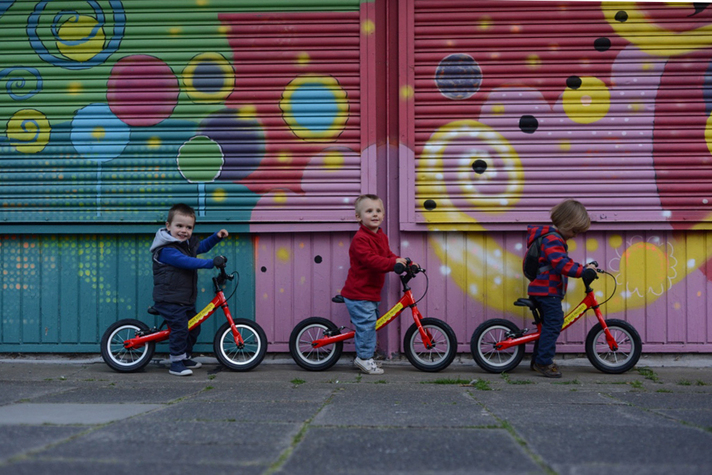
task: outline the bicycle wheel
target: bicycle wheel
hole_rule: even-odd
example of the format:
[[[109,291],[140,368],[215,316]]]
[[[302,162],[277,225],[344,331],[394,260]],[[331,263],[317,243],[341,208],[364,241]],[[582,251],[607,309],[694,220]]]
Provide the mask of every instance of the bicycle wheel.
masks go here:
[[[499,373],[511,371],[518,366],[524,357],[525,349],[524,345],[519,345],[502,350],[496,350],[495,345],[500,342],[507,339],[511,333],[515,333],[519,331],[518,327],[513,323],[507,320],[501,319],[490,319],[478,326],[472,336],[470,344],[472,356],[477,364],[486,371],[493,373]]]
[[[126,373],[133,372],[143,369],[151,360],[155,351],[155,342],[149,342],[138,348],[126,349],[124,346],[124,341],[136,336],[137,332],[150,330],[147,324],[135,319],[126,319],[115,322],[104,333],[101,340],[101,355],[106,364],[114,370],[118,372]]]
[[[310,317],[297,324],[291,333],[289,343],[290,353],[296,363],[301,367],[307,370],[314,371],[320,371],[325,370],[331,367],[337,362],[341,355],[343,350],[343,341],[317,348],[312,347],[312,342],[327,335],[335,335],[339,334],[339,329],[334,323],[324,318],[318,317]]]
[[[430,337],[433,344],[432,348],[426,348],[424,344],[418,327],[415,323],[406,331],[404,339],[404,348],[405,354],[410,363],[418,369],[427,372],[436,372],[444,369],[451,364],[455,357],[457,348],[457,339],[455,333],[447,323],[438,319],[432,318],[422,318],[421,324]]]
[[[266,354],[268,344],[266,336],[263,330],[256,322],[245,319],[234,319],[234,322],[243,340],[244,344],[241,349],[235,342],[230,323],[226,322],[219,328],[214,338],[214,342],[213,346],[216,357],[220,363],[233,371],[248,371],[259,365],[264,358]]]
[[[611,351],[601,324],[597,323],[588,333],[585,348],[587,357],[593,366],[604,373],[613,374],[625,373],[636,365],[641,355],[642,347],[640,336],[633,326],[627,322],[615,319],[605,320],[607,326],[618,346],[617,351]]]

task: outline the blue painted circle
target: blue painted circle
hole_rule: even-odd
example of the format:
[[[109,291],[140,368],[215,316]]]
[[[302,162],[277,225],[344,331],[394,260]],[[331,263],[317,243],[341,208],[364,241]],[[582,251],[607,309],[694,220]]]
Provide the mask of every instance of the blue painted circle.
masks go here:
[[[305,83],[293,92],[290,98],[290,103],[292,116],[299,126],[307,129],[312,132],[324,132],[329,131],[337,119],[338,113],[338,105],[333,91],[329,88],[320,83]]]

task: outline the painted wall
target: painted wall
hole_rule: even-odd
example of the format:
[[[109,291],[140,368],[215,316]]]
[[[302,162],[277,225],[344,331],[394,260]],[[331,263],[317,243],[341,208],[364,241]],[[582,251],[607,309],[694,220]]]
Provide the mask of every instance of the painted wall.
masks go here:
[[[639,329],[647,351],[712,351],[712,161],[708,142],[709,98],[706,92],[712,55],[712,11],[701,4],[622,2],[512,2],[359,0],[175,0],[168,13],[159,2],[101,0],[93,1],[0,1],[0,219],[2,278],[0,351],[97,351],[101,329],[118,318],[137,317],[153,324],[142,312],[150,302],[149,241],[172,203],[183,200],[198,210],[198,234],[226,226],[233,235],[221,247],[242,274],[234,309],[267,329],[271,351],[285,351],[293,324],[311,315],[331,316],[338,325],[349,325],[345,308],[330,301],[346,280],[349,241],[355,228],[351,202],[361,192],[376,192],[387,199],[386,230],[396,253],[410,256],[429,270],[429,295],[421,302],[425,315],[443,318],[456,330],[461,351],[467,351],[473,329],[486,318],[505,317],[524,324],[524,313],[510,304],[527,288],[520,269],[526,223],[546,223],[549,208],[564,197],[577,197],[592,211],[593,230],[569,243],[572,256],[581,261],[595,259],[614,275],[618,293],[605,305],[608,317],[627,319]],[[385,354],[397,352],[409,323],[406,318],[381,331],[378,344]],[[562,350],[580,352],[590,322],[570,328],[562,338]],[[394,303],[399,293],[395,276],[388,276],[383,302]],[[577,304],[581,290],[573,281],[565,305]],[[600,296],[609,296],[615,283],[601,281]],[[206,327],[201,340],[208,352],[212,328]],[[412,284],[417,295],[426,288],[421,277]],[[210,292],[208,272],[200,287]]]

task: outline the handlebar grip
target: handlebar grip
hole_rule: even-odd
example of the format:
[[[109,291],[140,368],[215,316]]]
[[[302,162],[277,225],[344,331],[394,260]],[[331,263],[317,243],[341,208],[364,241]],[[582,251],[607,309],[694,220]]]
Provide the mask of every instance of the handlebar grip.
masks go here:
[[[224,269],[225,266],[227,262],[227,258],[224,256],[220,256],[220,255],[213,258],[213,263],[215,267],[219,268]]]
[[[394,267],[394,272],[397,274],[401,274],[406,270],[406,266],[401,263],[397,262]]]

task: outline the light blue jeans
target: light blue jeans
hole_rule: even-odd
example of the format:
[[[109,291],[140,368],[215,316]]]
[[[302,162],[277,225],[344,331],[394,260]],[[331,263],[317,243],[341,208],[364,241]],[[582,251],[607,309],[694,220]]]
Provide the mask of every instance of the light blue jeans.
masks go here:
[[[379,302],[374,302],[362,300],[352,300],[344,298],[345,303],[349,312],[350,318],[355,330],[355,345],[357,356],[361,359],[368,359],[373,357],[376,349],[377,340],[376,335],[376,323],[379,316],[378,309]]]

